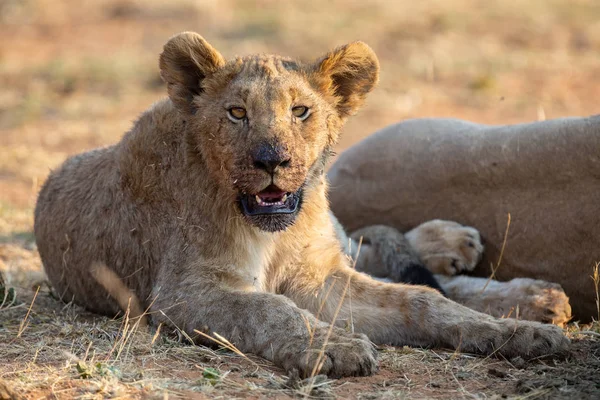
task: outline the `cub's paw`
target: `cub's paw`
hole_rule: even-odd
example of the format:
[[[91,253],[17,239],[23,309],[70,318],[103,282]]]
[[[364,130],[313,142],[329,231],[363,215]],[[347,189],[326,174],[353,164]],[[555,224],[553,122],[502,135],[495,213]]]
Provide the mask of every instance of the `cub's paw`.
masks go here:
[[[312,343],[306,343],[306,339],[292,340],[284,347],[284,353],[281,362],[282,366],[289,371],[296,369],[303,378],[319,374],[323,374],[333,378],[338,378],[350,376],[368,376],[377,371],[376,349],[366,336],[362,334],[352,334],[335,327],[324,346],[328,328],[317,328],[313,336]]]
[[[479,232],[474,228],[463,226],[455,222],[440,220],[433,220],[422,224],[404,235],[418,254],[421,260],[432,273],[451,276],[464,272],[472,271],[480,260],[484,249]]]
[[[571,307],[569,303],[569,299],[562,288],[559,284],[526,278],[517,278],[506,283],[510,285],[510,292],[505,292],[515,303],[519,305],[519,318],[528,320],[554,324],[563,327],[571,318]]]
[[[485,332],[481,332],[476,349],[487,354],[497,354],[509,358],[519,356],[526,359],[564,353],[569,347],[570,341],[563,333],[562,329],[554,325],[546,325],[531,321],[520,321],[512,319],[497,320],[497,325]]]

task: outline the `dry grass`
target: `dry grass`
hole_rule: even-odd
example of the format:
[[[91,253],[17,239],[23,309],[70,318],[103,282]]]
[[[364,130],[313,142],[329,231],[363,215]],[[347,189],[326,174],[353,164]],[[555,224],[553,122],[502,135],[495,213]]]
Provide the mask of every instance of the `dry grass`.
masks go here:
[[[30,398],[76,398],[137,397],[204,398],[279,397],[298,396],[309,397],[372,398],[409,397],[426,398],[491,397],[498,395],[533,398],[592,396],[598,393],[597,375],[600,371],[600,341],[595,337],[574,338],[573,352],[564,360],[538,360],[527,363],[519,359],[508,361],[440,350],[382,347],[380,351],[380,373],[369,378],[350,378],[333,381],[318,375],[312,379],[301,380],[294,376],[287,377],[279,370],[263,360],[247,355],[242,356],[224,348],[212,349],[189,345],[185,339],[179,341],[177,333],[164,330],[157,339],[151,331],[133,328],[129,319],[113,320],[88,313],[74,305],[66,305],[54,299],[48,289],[42,289],[34,303],[30,293],[19,293],[19,304],[0,310],[0,353],[4,362],[0,366],[0,381],[17,393],[25,394]],[[584,328],[589,331],[600,329],[597,325]],[[26,318],[29,322],[21,329]],[[31,303],[31,313],[27,315]]]
[[[381,371],[374,377],[330,381],[316,374],[310,381],[288,376],[264,361],[226,350],[188,346],[186,338],[163,327],[160,334],[140,328],[132,318],[112,320],[87,313],[74,305],[64,305],[53,298],[42,273],[32,234],[32,210],[40,182],[70,154],[116,141],[131,126],[131,120],[166,92],[158,77],[157,55],[166,39],[178,30],[197,30],[227,56],[263,51],[312,58],[339,44],[360,39],[370,44],[381,58],[381,84],[368,101],[367,107],[347,125],[339,151],[379,128],[402,119],[424,116],[450,116],[490,123],[509,123],[597,112],[600,70],[597,55],[600,44],[600,8],[595,0],[485,0],[409,1],[307,0],[302,2],[259,0],[192,1],[126,0],[0,0],[0,268],[9,286],[16,288],[16,303],[0,300],[0,398],[8,391],[31,398],[177,397],[186,398],[284,397],[433,398],[489,397],[546,398],[598,397],[600,364],[599,325],[569,327],[574,339],[573,351],[565,360],[508,361],[443,351],[402,348],[380,349]]]
[[[596,296],[597,316],[597,321],[600,321],[600,262],[597,262],[594,267],[593,270],[593,274],[592,272],[591,279],[593,279]]]

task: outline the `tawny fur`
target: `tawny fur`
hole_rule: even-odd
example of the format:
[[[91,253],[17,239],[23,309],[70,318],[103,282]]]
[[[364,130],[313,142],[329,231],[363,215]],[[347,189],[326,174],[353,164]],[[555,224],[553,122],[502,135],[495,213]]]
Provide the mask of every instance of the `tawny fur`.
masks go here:
[[[167,82],[170,97],[147,110],[117,145],[74,156],[50,176],[40,193],[35,213],[35,234],[42,260],[51,282],[64,300],[76,302],[96,312],[113,315],[119,312],[119,305],[95,280],[89,270],[95,261],[109,266],[138,297],[144,308],[149,307],[153,323],[162,322],[176,326],[201,342],[195,330],[220,333],[241,350],[268,358],[287,370],[298,369],[303,376],[311,374],[320,349],[324,346],[330,323],[337,325],[328,339],[320,372],[334,377],[372,374],[376,368],[376,353],[370,341],[395,345],[442,346],[474,352],[533,357],[563,351],[569,343],[558,328],[529,322],[496,319],[460,306],[430,289],[378,282],[350,268],[350,260],[343,252],[329,211],[324,166],[345,119],[355,112],[378,80],[378,62],[372,50],[360,41],[336,49],[313,63],[301,63],[276,56],[259,55],[226,61],[203,39],[195,33],[183,33],[169,40],[160,59],[161,74]],[[240,193],[257,193],[272,183],[290,193],[304,188],[302,208],[292,224],[278,233],[261,230],[240,213],[237,200]],[[290,163],[270,176],[252,165],[248,150],[265,143],[284,148],[290,155]],[[241,124],[227,119],[227,106],[243,105],[249,118]],[[303,122],[291,117],[290,108],[298,104],[310,107],[312,115]]]

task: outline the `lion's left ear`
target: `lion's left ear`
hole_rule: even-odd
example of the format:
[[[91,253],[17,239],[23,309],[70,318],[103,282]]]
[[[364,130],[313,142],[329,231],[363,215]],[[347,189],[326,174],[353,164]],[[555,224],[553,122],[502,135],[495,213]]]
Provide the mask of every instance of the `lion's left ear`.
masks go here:
[[[373,50],[363,42],[357,41],[335,49],[316,62],[313,69],[313,81],[319,90],[326,94],[331,96],[340,116],[344,118],[354,114],[363,103],[367,95],[377,84],[379,77],[379,62]]]

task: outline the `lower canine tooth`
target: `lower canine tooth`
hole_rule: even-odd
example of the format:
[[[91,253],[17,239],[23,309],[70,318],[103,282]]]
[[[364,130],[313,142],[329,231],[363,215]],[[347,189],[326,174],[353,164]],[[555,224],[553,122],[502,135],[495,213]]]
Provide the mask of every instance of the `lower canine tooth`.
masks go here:
[[[263,203],[262,202],[261,198],[257,195],[255,197],[257,203],[259,204]]]
[[[281,200],[281,203],[285,202],[287,199],[287,194],[284,194]]]

